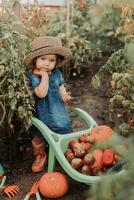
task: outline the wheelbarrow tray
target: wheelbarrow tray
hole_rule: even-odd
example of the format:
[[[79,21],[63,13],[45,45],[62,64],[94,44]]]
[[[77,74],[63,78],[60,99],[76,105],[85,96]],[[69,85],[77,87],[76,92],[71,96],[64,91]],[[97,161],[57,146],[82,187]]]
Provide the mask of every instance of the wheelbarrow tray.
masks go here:
[[[64,153],[68,147],[68,143],[73,139],[76,139],[80,137],[80,135],[85,134],[89,134],[93,128],[98,126],[98,125],[94,119],[86,112],[83,110],[79,108],[75,108],[74,111],[77,115],[83,119],[89,126],[89,128],[85,130],[75,132],[63,135],[58,134],[52,131],[42,122],[36,118],[34,116],[32,119],[32,124],[38,129],[39,129],[43,136],[47,141],[49,145],[48,165],[48,171],[54,171],[55,167],[55,163],[56,159],[60,164],[67,174],[75,180],[89,185],[97,182],[105,176],[110,176],[110,174],[109,174],[102,176],[95,176],[85,175],[81,173],[73,168],[72,167],[66,158],[64,154]],[[125,170],[124,171],[123,169],[114,175],[118,176],[121,175],[125,173]]]

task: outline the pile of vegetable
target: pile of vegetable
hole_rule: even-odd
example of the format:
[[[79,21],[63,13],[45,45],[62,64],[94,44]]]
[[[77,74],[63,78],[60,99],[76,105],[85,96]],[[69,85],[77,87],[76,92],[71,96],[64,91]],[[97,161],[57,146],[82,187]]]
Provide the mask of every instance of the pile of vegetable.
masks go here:
[[[88,175],[98,175],[105,172],[111,167],[118,162],[122,160],[122,156],[113,149],[111,147],[109,148],[103,148],[97,147],[97,143],[98,144],[102,143],[109,139],[113,136],[113,131],[110,127],[105,125],[102,125],[95,128],[93,128],[90,134],[82,134],[78,139],[74,139],[69,142],[68,147],[68,148],[65,152],[65,156],[72,167],[80,172],[80,173]]]

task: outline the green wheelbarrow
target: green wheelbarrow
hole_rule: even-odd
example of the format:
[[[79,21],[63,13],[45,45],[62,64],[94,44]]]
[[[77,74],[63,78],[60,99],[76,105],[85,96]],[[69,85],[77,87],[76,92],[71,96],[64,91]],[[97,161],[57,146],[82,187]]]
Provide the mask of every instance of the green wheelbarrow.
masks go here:
[[[3,174],[5,173],[4,169],[0,163],[0,189],[3,187],[6,181],[6,176]]]
[[[58,134],[52,131],[42,122],[36,118],[34,116],[32,119],[32,124],[41,132],[43,136],[47,141],[49,145],[48,165],[48,171],[54,171],[55,167],[55,161],[57,160],[60,164],[67,174],[75,180],[79,182],[84,183],[88,185],[98,182],[103,176],[93,176],[85,175],[72,168],[72,167],[64,155],[64,153],[68,147],[68,143],[73,139],[76,139],[80,137],[80,135],[85,134],[89,134],[93,128],[98,126],[98,124],[96,122],[88,113],[81,109],[75,107],[74,112],[86,122],[89,127],[88,129],[71,133],[63,135]],[[121,175],[125,173],[125,170],[122,169],[122,170],[114,174],[117,176]],[[110,173],[109,175],[106,176],[110,176]]]

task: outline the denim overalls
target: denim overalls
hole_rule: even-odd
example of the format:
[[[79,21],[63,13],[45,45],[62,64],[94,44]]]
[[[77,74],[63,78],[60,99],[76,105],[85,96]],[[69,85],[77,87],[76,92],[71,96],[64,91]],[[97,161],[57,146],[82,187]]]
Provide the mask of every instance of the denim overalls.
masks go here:
[[[35,117],[36,117],[44,123],[53,131],[60,134],[64,134],[72,132],[72,129],[70,120],[68,112],[65,106],[64,102],[61,97],[59,90],[59,86],[62,85],[64,80],[62,74],[59,69],[54,69],[50,75],[49,76],[49,81],[48,94],[44,98],[40,98],[36,96],[35,97],[35,103],[36,101],[35,108],[36,112]],[[40,77],[30,72],[29,76],[31,83],[33,89],[39,85],[40,83]]]

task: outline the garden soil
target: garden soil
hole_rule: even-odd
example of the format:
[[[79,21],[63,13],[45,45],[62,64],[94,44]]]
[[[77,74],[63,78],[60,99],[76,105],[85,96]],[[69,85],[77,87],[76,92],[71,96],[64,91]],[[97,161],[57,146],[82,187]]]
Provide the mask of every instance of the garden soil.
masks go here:
[[[90,83],[91,83],[91,73],[87,74],[85,77],[77,79],[72,79],[67,81],[67,85],[69,92],[70,90],[73,97],[74,97],[72,101],[67,105],[69,110],[71,114],[72,122],[74,131],[78,130],[82,130],[87,128],[87,125],[79,118],[73,115],[73,108],[77,107],[82,109],[89,113],[96,121],[99,124],[104,124],[111,125],[109,124],[108,115],[108,110],[106,100],[102,95],[93,90]],[[45,168],[43,172],[34,174],[32,173],[30,168],[33,161],[33,153],[32,149],[31,142],[29,139],[26,144],[21,147],[21,153],[19,153],[18,158],[10,165],[5,163],[5,167],[8,169],[6,173],[7,177],[7,184],[12,185],[10,184],[14,184],[20,187],[20,193],[16,195],[11,199],[16,200],[23,200],[35,180],[39,179],[46,171],[47,173],[47,167]],[[69,189],[67,193],[64,197],[58,199],[63,200],[83,200],[90,199],[88,193],[90,191],[90,187],[85,184],[77,182],[66,174],[58,163],[57,163],[55,171],[59,171],[65,174],[67,177],[69,181]],[[8,198],[2,193],[0,193],[0,200],[7,200]],[[34,200],[37,198],[34,196],[30,198],[30,200]],[[44,200],[48,199],[48,198],[41,196],[42,200]]]

